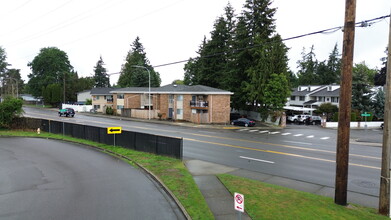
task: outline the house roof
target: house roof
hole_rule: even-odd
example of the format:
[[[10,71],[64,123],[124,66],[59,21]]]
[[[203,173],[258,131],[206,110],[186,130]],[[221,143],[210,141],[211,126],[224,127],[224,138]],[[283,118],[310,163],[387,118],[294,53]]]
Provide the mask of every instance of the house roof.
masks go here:
[[[90,94],[93,95],[111,95],[110,92],[117,89],[118,88],[102,87],[100,88],[92,88]]]
[[[320,90],[310,95],[313,95],[311,96],[332,97],[339,97],[340,90],[339,88],[332,91],[328,91],[328,89],[326,88],[324,88]]]
[[[170,84],[160,87],[151,87],[151,93],[158,94],[217,94],[232,95],[233,93],[231,92],[219,89],[201,85],[195,85],[191,86],[185,85]],[[128,88],[124,88],[113,91],[111,93],[148,93],[150,88],[146,87],[130,87]]]

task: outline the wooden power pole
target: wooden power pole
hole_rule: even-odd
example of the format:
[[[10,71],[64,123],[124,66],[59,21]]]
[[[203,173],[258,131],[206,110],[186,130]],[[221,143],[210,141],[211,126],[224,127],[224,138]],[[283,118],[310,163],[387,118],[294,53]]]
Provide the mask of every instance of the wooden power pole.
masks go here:
[[[390,134],[391,126],[391,69],[391,18],[390,16],[389,38],[387,54],[388,56],[387,62],[386,79],[385,93],[386,93],[385,97],[384,120],[382,154],[382,162],[380,183],[379,204],[379,213],[383,215],[390,216],[390,150],[391,138]]]
[[[338,131],[337,145],[336,166],[335,196],[335,203],[341,205],[347,205],[347,195],[348,173],[350,128],[351,105],[352,85],[352,78],[353,58],[354,48],[355,26],[356,0],[346,0],[345,11],[345,17],[343,41],[342,62],[342,67],[341,78],[339,110]]]

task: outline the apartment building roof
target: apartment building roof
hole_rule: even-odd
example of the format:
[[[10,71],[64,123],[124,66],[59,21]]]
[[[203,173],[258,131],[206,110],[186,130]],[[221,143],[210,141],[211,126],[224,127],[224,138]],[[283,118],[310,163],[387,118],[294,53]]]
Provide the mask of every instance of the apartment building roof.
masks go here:
[[[151,87],[151,93],[158,94],[211,94],[215,94],[232,95],[233,93],[231,92],[219,89],[201,85],[195,85],[191,86],[185,85],[170,84],[160,87]],[[146,87],[127,87],[129,88],[124,88],[118,89],[114,91],[111,91],[111,93],[148,93],[150,88]]]

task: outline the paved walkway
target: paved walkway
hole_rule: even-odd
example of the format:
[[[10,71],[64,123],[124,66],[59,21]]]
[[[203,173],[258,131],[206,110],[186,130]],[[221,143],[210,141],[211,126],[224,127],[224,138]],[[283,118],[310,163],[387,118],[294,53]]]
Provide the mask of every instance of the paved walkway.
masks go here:
[[[237,213],[234,209],[234,198],[216,176],[216,174],[220,174],[225,173],[238,176],[260,181],[293,189],[333,198],[335,190],[334,188],[306,182],[290,179],[272,175],[255,172],[208,162],[197,160],[186,160],[185,163],[188,169],[193,176],[194,179],[216,219],[233,220],[238,219]],[[374,208],[378,208],[378,197],[348,191],[348,202]],[[251,219],[245,212],[241,219]]]

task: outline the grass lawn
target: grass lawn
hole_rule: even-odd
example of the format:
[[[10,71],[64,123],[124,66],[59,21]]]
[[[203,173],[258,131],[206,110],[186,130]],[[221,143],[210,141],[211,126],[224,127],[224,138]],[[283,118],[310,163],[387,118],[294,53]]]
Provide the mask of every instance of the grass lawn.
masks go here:
[[[332,198],[326,197],[269,184],[262,182],[225,174],[220,174],[218,177],[224,185],[225,185],[232,195],[236,192],[244,195],[245,199],[245,209],[246,211],[252,219],[309,219],[339,219],[343,220],[348,219],[361,219],[365,220],[374,219],[390,219],[384,216],[376,214],[377,210],[356,205],[340,206],[335,204]]]
[[[185,208],[192,219],[214,219],[214,217],[206,203],[193,178],[181,160],[176,159],[132,150],[120,147],[116,147],[76,138],[48,133],[44,132],[39,135],[35,132],[0,130],[0,136],[15,136],[34,137],[49,138],[70,141],[96,147],[114,152],[130,158],[132,161],[124,160],[133,165],[132,160],[146,168],[160,179],[161,179],[166,186],[173,192],[176,197]],[[154,210],[152,206],[150,210]]]

